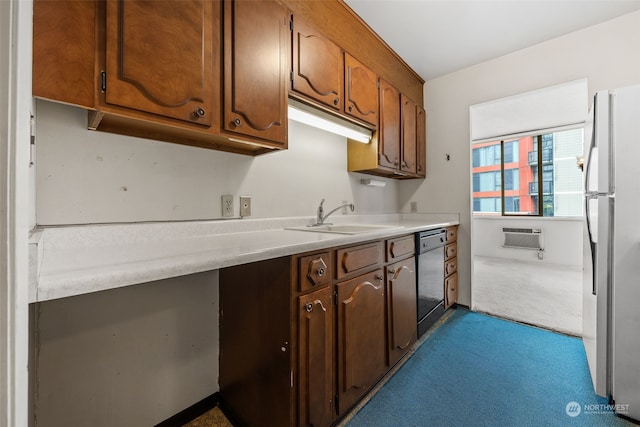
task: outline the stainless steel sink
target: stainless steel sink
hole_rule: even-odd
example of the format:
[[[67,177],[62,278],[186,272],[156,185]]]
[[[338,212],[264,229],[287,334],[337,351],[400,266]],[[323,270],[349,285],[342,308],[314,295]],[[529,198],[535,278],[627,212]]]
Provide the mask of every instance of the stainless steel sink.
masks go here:
[[[389,229],[395,229],[402,228],[402,226],[386,225],[358,224],[339,224],[335,225],[329,224],[324,225],[316,225],[310,226],[290,227],[284,229],[290,230],[325,233],[344,234],[352,235],[378,231]]]

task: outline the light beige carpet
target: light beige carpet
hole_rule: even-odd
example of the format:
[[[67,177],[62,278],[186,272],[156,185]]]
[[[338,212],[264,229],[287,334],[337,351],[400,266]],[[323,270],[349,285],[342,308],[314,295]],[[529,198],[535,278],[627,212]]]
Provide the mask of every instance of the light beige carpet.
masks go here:
[[[231,423],[227,419],[222,412],[218,407],[216,407],[190,422],[184,425],[183,427],[233,427]]]

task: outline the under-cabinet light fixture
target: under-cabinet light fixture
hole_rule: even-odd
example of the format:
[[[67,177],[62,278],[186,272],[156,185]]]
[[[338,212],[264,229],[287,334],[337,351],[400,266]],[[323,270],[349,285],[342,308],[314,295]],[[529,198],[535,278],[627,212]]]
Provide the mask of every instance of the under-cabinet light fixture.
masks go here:
[[[288,112],[288,118],[295,121],[305,124],[364,143],[369,143],[372,136],[372,131],[362,126],[335,117],[329,114],[292,99],[289,99]]]
[[[361,179],[361,184],[363,185],[375,187],[385,187],[387,182],[378,180],[370,179]]]

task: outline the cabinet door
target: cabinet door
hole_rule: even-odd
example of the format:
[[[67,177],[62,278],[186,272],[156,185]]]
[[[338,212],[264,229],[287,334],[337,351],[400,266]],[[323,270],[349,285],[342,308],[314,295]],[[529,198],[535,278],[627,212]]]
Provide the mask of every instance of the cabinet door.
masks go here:
[[[213,65],[214,57],[214,35],[219,33],[219,12],[215,13],[211,2],[203,0],[167,1],[125,0],[108,0],[106,11],[106,103],[130,108],[163,116],[206,125],[212,124],[214,85]]]
[[[298,301],[298,352],[299,356],[298,405],[298,425],[305,426],[327,426],[331,424],[333,412],[334,378],[333,369],[333,307],[332,288],[328,287],[300,297]]]
[[[400,95],[397,89],[385,81],[380,78],[380,120],[378,144],[378,153],[379,165],[395,169],[399,169],[400,155],[400,143],[401,133],[400,126],[401,122],[400,109]]]
[[[387,279],[388,323],[389,365],[393,366],[408,350],[417,339],[417,308],[415,262],[414,257],[409,259],[387,266]]]
[[[453,304],[457,302],[458,294],[458,277],[457,273],[453,273],[453,274],[445,279],[445,299],[444,304],[446,309],[450,308]]]
[[[417,105],[416,124],[417,133],[416,138],[416,149],[417,157],[416,164],[417,174],[421,177],[426,177],[426,115],[425,110],[421,107]]]
[[[403,94],[401,96],[401,113],[402,127],[401,150],[402,152],[400,168],[403,172],[407,172],[412,174],[416,174],[417,142],[417,138],[416,115],[417,113],[416,104]]]
[[[287,88],[289,64],[289,16],[285,8],[273,1],[235,1],[227,0],[225,4],[224,20],[225,24],[224,47],[225,54],[224,77],[224,130],[243,135],[259,138],[286,146],[287,136]]]
[[[293,365],[295,344],[291,342],[294,338],[290,329],[295,320],[295,302],[290,293],[291,257],[283,257],[220,269],[219,274],[219,298],[220,302],[219,331],[219,378],[220,398],[227,410],[236,417],[237,425],[250,426],[287,426],[293,424],[296,401],[292,386]]]
[[[293,60],[292,89],[295,91],[314,99],[335,110],[341,111],[343,103],[344,73],[343,53],[340,47],[306,24],[300,19],[294,16],[292,36],[293,40]]]
[[[338,387],[339,404],[338,413],[342,413],[358,400],[376,381],[384,373],[386,364],[385,311],[385,300],[383,276],[383,271],[379,269],[337,285],[338,301]]]
[[[354,117],[362,120],[374,126],[378,125],[378,90],[377,75],[358,61],[349,55],[345,53],[345,89],[346,93],[345,102],[345,112]]]

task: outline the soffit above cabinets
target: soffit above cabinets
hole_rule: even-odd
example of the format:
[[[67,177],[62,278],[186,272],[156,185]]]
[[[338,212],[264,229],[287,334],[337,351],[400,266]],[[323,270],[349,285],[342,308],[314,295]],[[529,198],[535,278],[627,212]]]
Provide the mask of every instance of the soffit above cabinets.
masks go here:
[[[640,0],[565,0],[543,1],[526,0],[514,1],[465,0],[455,1],[433,0],[414,1],[402,0],[344,0],[368,25],[424,79],[428,80],[591,26],[640,9]]]

